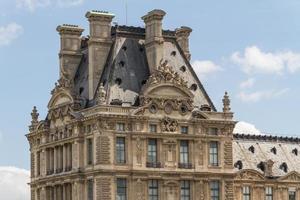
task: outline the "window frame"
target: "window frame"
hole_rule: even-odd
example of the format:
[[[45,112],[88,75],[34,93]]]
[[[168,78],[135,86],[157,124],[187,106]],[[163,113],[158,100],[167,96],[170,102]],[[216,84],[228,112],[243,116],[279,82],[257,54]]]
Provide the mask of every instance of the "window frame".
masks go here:
[[[148,200],[159,200],[159,181],[155,179],[150,179],[152,180],[148,180]]]
[[[93,165],[94,161],[94,145],[93,147],[94,143],[93,138],[87,138],[86,141],[86,146],[87,160],[86,158],[87,165]]]
[[[115,148],[115,160],[116,164],[126,164],[127,160],[126,155],[126,137],[118,136],[116,137]],[[117,142],[120,141],[121,141],[122,139],[122,143]],[[121,155],[121,157],[118,156]]]
[[[117,178],[116,181],[116,200],[127,200],[127,179],[125,178]],[[124,181],[123,184],[123,186],[121,186],[117,185],[121,182],[118,181]],[[124,192],[121,193],[120,191],[119,193],[120,189],[123,189]],[[119,196],[120,195],[122,196]]]
[[[180,200],[190,200],[191,198],[191,182],[188,180],[183,180],[181,181],[180,182]]]
[[[220,200],[221,194],[221,188],[220,181],[218,180],[214,180],[209,183],[210,195],[210,200]]]
[[[219,153],[220,145],[218,141],[210,141],[209,144],[209,165],[212,167],[218,167],[220,164],[219,157]],[[212,145],[216,145],[214,146],[212,148]],[[213,150],[215,151],[212,151]]]
[[[268,200],[273,200],[273,187],[269,186],[268,185],[265,189],[265,199]]]
[[[92,179],[88,179],[87,182],[87,200],[93,200],[94,198],[94,180]]]
[[[147,144],[147,162],[150,163],[157,163],[158,161],[158,144],[157,139],[151,138],[149,138]],[[150,140],[151,141],[155,142],[152,144],[150,144]],[[152,159],[155,158],[154,160]]]
[[[243,186],[242,189],[242,199],[245,200],[251,200],[251,190],[250,186],[246,185],[248,186]]]
[[[190,155],[188,154],[190,154],[189,149],[189,141],[187,140],[180,140],[179,153],[179,160],[180,164],[189,164]],[[184,144],[186,145],[183,145]]]
[[[187,126],[181,126],[180,130],[181,132],[181,134],[188,134],[189,132],[189,127]]]
[[[149,127],[149,132],[152,133],[157,133],[157,124],[150,124]],[[155,130],[152,129],[153,127],[154,129]]]
[[[121,132],[125,132],[126,128],[125,127],[125,123],[123,122],[117,122],[116,125],[116,131]]]

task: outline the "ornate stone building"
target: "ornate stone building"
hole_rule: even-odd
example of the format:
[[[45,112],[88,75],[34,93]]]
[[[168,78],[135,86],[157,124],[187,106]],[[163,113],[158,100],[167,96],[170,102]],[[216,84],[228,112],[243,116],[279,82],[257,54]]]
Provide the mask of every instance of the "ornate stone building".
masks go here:
[[[87,12],[86,16],[90,25],[90,34],[86,37],[81,36],[83,29],[73,25],[62,25],[57,28],[61,38],[60,61],[60,77],[51,93],[47,117],[40,121],[35,107],[32,112],[32,120],[27,137],[30,144],[31,160],[31,200],[218,200],[261,200],[265,199],[300,200],[298,154],[299,140],[294,138],[281,138],[265,136],[233,135],[235,123],[230,107],[230,101],[227,93],[224,94],[222,111],[217,111],[198,78],[190,65],[189,36],[192,30],[185,26],[172,31],[162,29],[162,21],[166,13],[161,10],[153,10],[141,18],[145,23],[145,28],[111,25],[114,15],[106,12],[96,11]]]

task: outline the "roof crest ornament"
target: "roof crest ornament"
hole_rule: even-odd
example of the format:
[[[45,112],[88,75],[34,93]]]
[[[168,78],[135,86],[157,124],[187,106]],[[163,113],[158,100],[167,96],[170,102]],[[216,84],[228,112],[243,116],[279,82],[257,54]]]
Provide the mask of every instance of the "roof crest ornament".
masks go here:
[[[223,111],[224,113],[232,111],[231,110],[230,105],[230,101],[229,96],[227,91],[226,91],[222,101],[223,101]]]
[[[34,106],[32,111],[31,114],[32,119],[31,124],[29,127],[29,130],[32,131],[36,128],[38,124],[38,120],[39,114],[36,108],[36,106]]]
[[[163,83],[172,83],[174,84],[188,89],[187,82],[176,72],[173,69],[169,64],[168,66],[168,61],[166,60],[161,59],[160,63],[156,70],[155,71],[149,78],[147,82],[147,86],[148,85]]]

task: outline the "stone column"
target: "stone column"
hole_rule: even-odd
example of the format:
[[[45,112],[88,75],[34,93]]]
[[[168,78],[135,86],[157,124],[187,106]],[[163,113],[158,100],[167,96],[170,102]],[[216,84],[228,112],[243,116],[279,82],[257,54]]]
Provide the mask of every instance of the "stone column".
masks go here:
[[[72,200],[85,200],[86,198],[85,199],[86,194],[84,185],[84,181],[82,180],[75,180],[73,184],[72,185]]]
[[[62,167],[63,171],[66,171],[66,168],[68,164],[67,165],[68,161],[68,144],[65,144],[62,146],[63,150],[63,166]]]
[[[53,154],[53,162],[54,160],[53,166],[53,170],[55,174],[56,172],[56,170],[58,165],[57,161],[58,161],[57,157],[58,153],[57,151],[57,147],[54,147],[53,150],[54,151]]]

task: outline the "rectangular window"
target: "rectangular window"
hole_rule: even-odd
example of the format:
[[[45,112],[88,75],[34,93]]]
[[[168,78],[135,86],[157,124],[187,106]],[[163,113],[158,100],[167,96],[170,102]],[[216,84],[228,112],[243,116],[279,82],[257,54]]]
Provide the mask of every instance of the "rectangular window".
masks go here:
[[[180,142],[180,163],[183,164],[188,164],[189,162],[189,145],[188,141],[184,140],[183,140],[181,141]]]
[[[41,161],[40,156],[40,151],[38,151],[37,154],[37,176],[41,175],[40,174],[40,167],[41,169],[40,165]]]
[[[90,139],[87,139],[87,163],[88,165],[92,165],[93,163],[93,142],[92,138],[88,138]]]
[[[148,142],[148,162],[151,163],[156,163],[157,161],[157,140],[155,139],[149,139]]]
[[[296,200],[296,188],[291,188],[293,189],[289,189],[289,200]]]
[[[265,188],[266,200],[273,200],[273,188],[271,187],[267,187]]]
[[[213,166],[218,166],[219,162],[218,164],[218,142],[210,142],[210,147],[209,151],[210,157],[209,156],[210,165]]]
[[[159,199],[158,184],[158,180],[149,180],[148,184],[148,188],[149,200],[157,200]]]
[[[125,151],[125,138],[123,137],[117,137],[116,140],[116,162],[120,164],[122,164],[126,162]]]
[[[211,200],[219,200],[220,198],[220,186],[219,181],[214,181],[210,182],[210,192]]]
[[[243,200],[251,200],[250,186],[249,188],[249,186],[245,186],[242,188],[243,192]]]
[[[209,128],[208,130],[208,134],[211,135],[218,135],[218,129],[216,128]]]
[[[94,193],[93,195],[94,192],[94,189],[93,180],[88,180],[87,183],[87,199],[89,200],[93,200]]]
[[[123,178],[118,178],[117,181],[117,196],[116,200],[126,200],[127,198],[127,180]]]
[[[150,132],[152,133],[156,133],[157,131],[157,125],[153,124],[150,124]]]
[[[181,181],[181,200],[190,200],[190,181],[184,180],[185,181]]]
[[[116,125],[116,129],[117,131],[121,131],[121,132],[125,131],[125,124],[123,123],[117,123]]]
[[[188,134],[188,126],[181,126],[181,133],[184,134]]]

